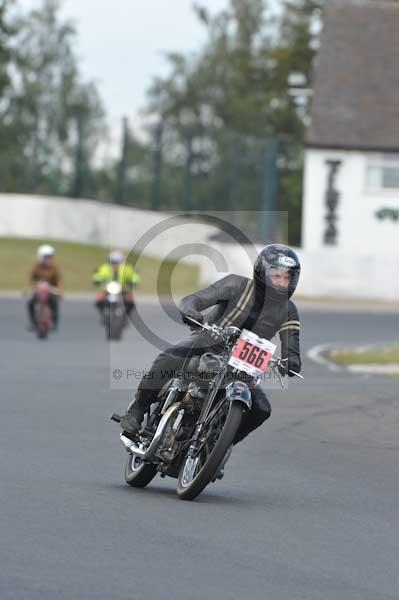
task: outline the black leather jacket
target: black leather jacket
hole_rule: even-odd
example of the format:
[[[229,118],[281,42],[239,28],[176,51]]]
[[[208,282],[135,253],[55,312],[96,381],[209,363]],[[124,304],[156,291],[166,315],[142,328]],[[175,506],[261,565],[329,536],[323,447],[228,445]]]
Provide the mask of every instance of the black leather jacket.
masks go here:
[[[193,309],[200,312],[207,311],[205,315],[207,321],[225,327],[229,325],[249,329],[261,337],[271,340],[278,332],[280,336],[282,358],[289,358],[289,368],[297,372],[301,370],[299,331],[300,333],[300,323],[297,309],[294,303],[289,299],[278,303],[269,300],[264,288],[260,289],[254,285],[254,281],[242,276],[232,274],[225,277],[204,289],[187,296],[182,299],[179,307],[182,314]]]

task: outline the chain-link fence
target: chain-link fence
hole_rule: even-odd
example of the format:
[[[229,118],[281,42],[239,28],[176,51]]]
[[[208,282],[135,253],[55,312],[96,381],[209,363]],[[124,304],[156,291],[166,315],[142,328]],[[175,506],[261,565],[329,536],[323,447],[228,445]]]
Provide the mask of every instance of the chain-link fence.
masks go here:
[[[195,136],[188,132],[183,143],[176,139],[175,133],[157,129],[155,133],[152,159],[148,174],[152,180],[151,193],[140,198],[132,191],[125,195],[129,202],[137,206],[159,210],[206,211],[228,211],[234,224],[242,226],[251,238],[261,241],[286,239],[286,231],[281,231],[278,219],[269,218],[261,221],[254,217],[251,222],[237,223],[240,212],[260,212],[266,215],[273,215],[279,208],[279,173],[278,168],[280,144],[276,138],[265,139],[246,136],[225,129],[217,131],[211,136]]]

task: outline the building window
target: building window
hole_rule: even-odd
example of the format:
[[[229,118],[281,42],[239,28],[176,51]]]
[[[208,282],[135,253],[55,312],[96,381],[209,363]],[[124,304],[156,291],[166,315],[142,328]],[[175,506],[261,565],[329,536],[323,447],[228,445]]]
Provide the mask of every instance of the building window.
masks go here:
[[[367,164],[367,189],[399,189],[399,154],[385,154],[379,156],[369,157]]]

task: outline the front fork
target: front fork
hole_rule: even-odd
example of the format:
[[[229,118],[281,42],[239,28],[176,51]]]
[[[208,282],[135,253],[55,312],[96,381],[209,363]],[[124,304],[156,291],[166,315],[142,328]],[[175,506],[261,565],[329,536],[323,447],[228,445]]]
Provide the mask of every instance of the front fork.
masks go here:
[[[227,364],[210,384],[210,391],[208,399],[203,408],[198,419],[196,427],[192,439],[187,456],[192,459],[198,456],[198,455],[201,450],[206,439],[204,436],[204,431],[209,422],[208,418],[212,408],[214,401],[222,383],[228,368]]]
[[[163,416],[170,406],[176,402],[180,393],[184,391],[184,387],[182,381],[176,378],[173,381],[168,391],[167,396],[163,405],[161,412]]]

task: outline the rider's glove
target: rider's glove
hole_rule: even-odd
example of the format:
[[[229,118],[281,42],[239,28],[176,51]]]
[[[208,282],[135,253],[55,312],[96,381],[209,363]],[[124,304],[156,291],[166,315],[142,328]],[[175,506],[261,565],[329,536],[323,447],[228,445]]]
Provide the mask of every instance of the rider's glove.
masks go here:
[[[278,365],[278,369],[280,373],[281,376],[284,377],[288,374],[288,358],[280,360],[282,361]]]
[[[287,376],[292,377],[295,375],[290,371],[293,371],[297,373],[299,373],[300,369],[300,365],[298,364],[296,360],[294,360],[286,358],[287,359],[283,359],[282,363],[284,363],[278,366],[280,374],[284,377],[284,376],[289,375]]]
[[[204,320],[204,317],[202,313],[196,310],[191,308],[192,309],[185,309],[185,310],[181,312],[183,323],[187,324],[187,325],[195,327],[195,324],[191,322],[191,321],[187,319],[188,317],[194,319],[202,324]]]

